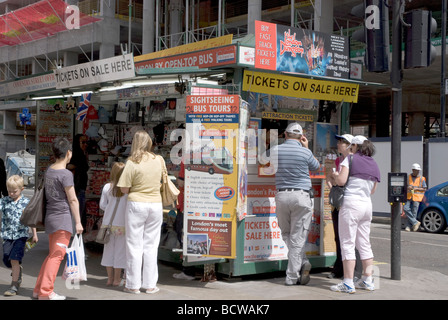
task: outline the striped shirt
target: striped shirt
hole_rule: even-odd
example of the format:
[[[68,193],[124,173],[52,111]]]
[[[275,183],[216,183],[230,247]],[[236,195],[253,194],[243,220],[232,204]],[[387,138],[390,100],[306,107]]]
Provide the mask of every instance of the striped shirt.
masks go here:
[[[313,154],[309,149],[302,146],[300,142],[294,139],[287,139],[284,143],[273,148],[270,154],[272,163],[276,169],[275,178],[277,189],[288,188],[297,188],[305,190],[311,190],[311,181],[309,171],[313,171],[318,169],[320,165],[318,161],[314,158]],[[276,156],[278,160],[275,162]]]

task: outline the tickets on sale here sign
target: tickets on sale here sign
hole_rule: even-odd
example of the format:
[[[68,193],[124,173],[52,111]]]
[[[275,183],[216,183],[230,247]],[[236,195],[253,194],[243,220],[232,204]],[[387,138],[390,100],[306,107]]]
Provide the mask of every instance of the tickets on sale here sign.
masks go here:
[[[302,78],[278,74],[249,71],[245,70],[243,80],[243,90],[245,91],[302,98],[309,99],[315,99],[333,101],[358,102],[359,85],[352,83],[331,81]]]

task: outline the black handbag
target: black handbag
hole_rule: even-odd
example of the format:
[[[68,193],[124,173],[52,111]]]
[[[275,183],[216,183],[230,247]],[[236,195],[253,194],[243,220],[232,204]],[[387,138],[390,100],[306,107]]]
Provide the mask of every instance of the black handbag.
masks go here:
[[[350,175],[352,163],[352,159],[353,157],[351,154],[350,158],[349,169],[349,174],[347,178],[347,180],[344,186],[334,186],[330,189],[329,198],[329,203],[334,207],[338,209],[342,206],[344,197],[345,189],[347,185]]]
[[[20,223],[26,226],[33,228],[43,228],[44,226],[46,211],[46,202],[44,182],[45,180],[45,174],[40,181],[38,186],[28,204],[23,211],[22,215],[20,219]]]

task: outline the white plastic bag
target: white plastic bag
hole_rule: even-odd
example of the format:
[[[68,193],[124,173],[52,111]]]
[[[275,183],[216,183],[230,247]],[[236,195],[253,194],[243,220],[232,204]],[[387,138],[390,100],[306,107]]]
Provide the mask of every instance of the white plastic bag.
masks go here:
[[[85,255],[83,242],[81,234],[74,236],[72,243],[70,247],[66,249],[66,253],[67,259],[66,263],[62,277],[65,280],[69,279],[72,280],[83,281],[87,281],[87,275],[85,263]]]

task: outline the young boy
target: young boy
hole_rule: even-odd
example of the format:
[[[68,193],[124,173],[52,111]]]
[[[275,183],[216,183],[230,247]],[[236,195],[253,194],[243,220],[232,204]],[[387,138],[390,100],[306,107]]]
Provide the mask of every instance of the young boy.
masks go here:
[[[7,181],[7,188],[9,196],[0,199],[0,209],[2,212],[2,219],[1,236],[3,239],[3,262],[8,268],[12,268],[12,280],[11,287],[3,294],[6,296],[12,296],[16,295],[22,281],[22,270],[21,261],[24,254],[25,244],[28,238],[28,227],[21,224],[20,219],[23,211],[29,202],[28,198],[21,195],[24,188],[23,178],[17,175],[12,175]],[[32,227],[33,237],[33,243],[38,241],[36,229]]]

